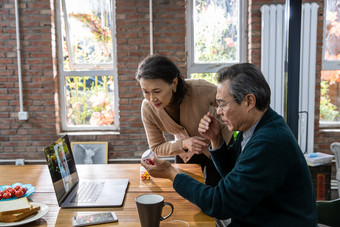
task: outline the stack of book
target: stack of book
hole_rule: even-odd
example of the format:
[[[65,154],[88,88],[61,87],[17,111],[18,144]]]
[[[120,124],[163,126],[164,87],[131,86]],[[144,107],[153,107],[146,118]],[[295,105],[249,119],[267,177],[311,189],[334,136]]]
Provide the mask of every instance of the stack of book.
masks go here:
[[[325,154],[325,153],[316,152],[314,153],[305,154],[305,157],[308,165],[311,166],[315,166],[324,164],[332,162],[332,160],[334,157],[334,155]]]

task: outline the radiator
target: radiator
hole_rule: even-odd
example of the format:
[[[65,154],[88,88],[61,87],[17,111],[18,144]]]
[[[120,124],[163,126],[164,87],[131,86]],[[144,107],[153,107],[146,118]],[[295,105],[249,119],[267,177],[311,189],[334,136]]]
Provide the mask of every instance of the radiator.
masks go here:
[[[305,3],[302,5],[301,24],[301,39],[300,62],[300,79],[299,102],[299,135],[298,141],[302,151],[309,153],[313,152],[314,140],[315,82],[316,55],[317,19],[318,4],[314,3]],[[284,32],[285,26],[285,6],[280,5],[263,5],[261,8],[262,17],[261,32],[261,69],[268,82],[272,92],[271,101],[271,107],[277,112],[283,116],[284,114],[284,107],[285,81],[284,83],[285,45],[286,41]]]
[[[284,114],[284,64],[285,54],[284,49],[285,45],[284,26],[285,23],[284,18],[284,5],[264,5],[261,9],[262,13],[261,50],[261,69],[271,89],[271,107],[277,112],[283,116]]]

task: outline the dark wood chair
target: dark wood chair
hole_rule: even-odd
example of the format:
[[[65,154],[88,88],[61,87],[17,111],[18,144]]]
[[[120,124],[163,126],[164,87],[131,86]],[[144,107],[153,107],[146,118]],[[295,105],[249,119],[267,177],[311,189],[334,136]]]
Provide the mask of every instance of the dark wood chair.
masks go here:
[[[318,222],[319,224],[323,224],[329,226],[336,227],[340,227],[340,198],[338,199],[327,201],[317,201],[318,217]]]

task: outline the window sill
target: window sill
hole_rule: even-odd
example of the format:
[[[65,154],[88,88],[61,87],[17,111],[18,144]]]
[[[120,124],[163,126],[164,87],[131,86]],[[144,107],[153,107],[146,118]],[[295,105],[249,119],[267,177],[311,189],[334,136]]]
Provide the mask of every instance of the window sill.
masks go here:
[[[323,132],[333,132],[340,133],[340,129],[338,128],[333,128],[335,129],[329,128],[321,128],[320,126],[320,131]]]
[[[67,134],[73,136],[92,135],[120,135],[120,132],[110,131],[85,131],[87,132],[81,131],[83,132],[78,131],[76,132],[61,132],[57,134],[61,136]]]

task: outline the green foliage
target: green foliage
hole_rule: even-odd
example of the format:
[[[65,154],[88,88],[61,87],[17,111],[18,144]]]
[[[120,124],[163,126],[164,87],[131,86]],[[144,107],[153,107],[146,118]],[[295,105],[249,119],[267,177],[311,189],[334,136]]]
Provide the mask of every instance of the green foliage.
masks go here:
[[[83,76],[85,77],[66,77],[66,95],[67,117],[66,115],[68,125],[112,125],[114,122],[114,109],[113,80],[113,76],[103,76],[89,77]]]
[[[195,61],[202,62],[232,62],[238,59],[236,50],[239,37],[238,38],[237,24],[235,20],[237,17],[237,10],[235,1],[230,1],[210,2],[208,5],[207,1],[196,1],[196,5],[195,10],[196,16],[194,16],[195,24],[194,28],[195,46]]]
[[[217,78],[216,80],[217,73],[193,73],[192,75],[191,73],[191,78],[196,79],[204,79],[216,85],[217,85]]]
[[[331,103],[331,99],[330,99],[328,94],[329,88],[329,82],[327,81],[322,81],[321,84],[321,89],[320,108],[320,120],[323,121],[338,121],[340,120],[340,116],[337,106]]]
[[[73,66],[72,62],[75,64],[111,64],[113,59],[112,32],[109,25],[106,21],[108,20],[107,16],[99,16],[98,12],[94,11],[88,14],[82,13],[70,13],[69,15],[68,26],[64,27],[70,32],[64,34],[63,39],[63,44],[64,66],[65,70],[70,70]],[[73,59],[69,59],[70,57],[69,53],[73,53]],[[66,38],[66,34],[70,36]]]
[[[234,131],[233,133],[234,141],[235,141],[238,135],[239,131]]]

